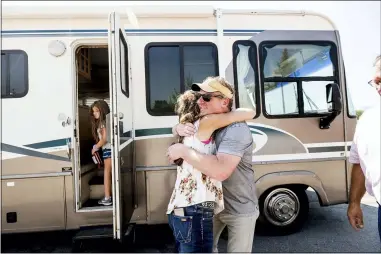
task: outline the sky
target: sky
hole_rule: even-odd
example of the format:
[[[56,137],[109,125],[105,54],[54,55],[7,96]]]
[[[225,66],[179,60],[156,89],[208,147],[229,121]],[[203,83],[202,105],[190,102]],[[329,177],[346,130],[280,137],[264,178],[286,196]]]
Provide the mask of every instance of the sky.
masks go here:
[[[138,1],[77,1],[73,2],[67,1],[53,1],[49,2],[37,1],[33,1],[34,5],[52,5],[59,6],[72,4],[75,5],[90,5],[94,6],[115,5],[212,5],[218,7],[236,9],[242,9],[246,8],[250,9],[285,10],[299,10],[319,12],[329,17],[336,25],[340,33],[344,60],[346,69],[347,81],[352,97],[353,102],[356,109],[365,109],[375,103],[379,96],[367,83],[372,77],[374,70],[372,66],[377,55],[381,54],[381,1],[266,1],[186,1],[182,2],[178,1],[146,1],[142,2]],[[26,3],[29,5],[32,1],[2,1],[2,5],[22,5]]]

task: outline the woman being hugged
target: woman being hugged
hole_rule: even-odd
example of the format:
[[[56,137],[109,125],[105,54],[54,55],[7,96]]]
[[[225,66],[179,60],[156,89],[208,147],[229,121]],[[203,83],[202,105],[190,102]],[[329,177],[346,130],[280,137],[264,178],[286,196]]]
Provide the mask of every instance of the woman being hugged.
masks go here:
[[[177,165],[177,177],[174,189],[167,210],[168,220],[176,241],[176,245],[179,252],[212,252],[213,248],[213,216],[219,213],[224,209],[222,183],[217,180],[205,175],[182,159],[174,161]],[[179,116],[181,124],[192,124],[195,128],[195,134],[179,139],[184,145],[204,154],[215,154],[216,150],[213,134],[216,130],[236,122],[248,120],[252,119],[255,115],[254,110],[248,109],[238,109],[232,112],[229,112],[232,105],[234,91],[228,83],[223,79],[219,77],[208,78],[202,83],[206,83],[214,88],[212,92],[203,92],[187,91],[179,97],[175,108],[176,112]],[[172,132],[176,133],[175,127]]]
[[[112,205],[111,180],[111,171],[112,167],[111,162],[111,145],[107,138],[106,120],[106,116],[110,111],[108,104],[102,100],[98,100],[93,103],[90,108],[90,115],[92,127],[92,134],[94,139],[96,143],[91,151],[92,155],[99,150],[102,149],[102,154],[104,165],[104,189],[105,195],[102,199],[98,201],[98,204],[107,206]]]

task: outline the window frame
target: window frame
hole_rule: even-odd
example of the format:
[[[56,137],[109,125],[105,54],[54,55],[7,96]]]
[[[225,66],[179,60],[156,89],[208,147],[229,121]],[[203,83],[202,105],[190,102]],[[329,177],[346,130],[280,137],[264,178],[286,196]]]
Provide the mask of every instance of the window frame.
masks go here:
[[[261,112],[260,94],[260,90],[258,70],[258,54],[257,47],[255,42],[251,40],[237,40],[233,43],[232,47],[233,59],[233,71],[234,85],[234,89],[236,92],[235,96],[235,100],[236,108],[240,108],[239,99],[238,74],[237,63],[238,50],[238,45],[244,45],[246,46],[253,47],[253,50],[254,54],[249,54],[249,60],[254,71],[254,79],[255,85],[254,89],[255,93],[255,101],[256,113],[253,119],[255,119],[259,117]]]
[[[355,114],[353,115],[350,114],[349,103],[349,99],[353,99],[351,98],[349,98],[349,89],[347,81],[346,76],[345,66],[343,62],[343,79],[345,86],[346,108],[347,113],[347,117],[351,119],[356,119],[357,117],[356,113],[356,109],[353,110],[355,110]],[[353,101],[352,102],[353,104]]]
[[[261,82],[260,82],[262,102],[262,112],[265,117],[269,119],[297,118],[323,117],[331,115],[330,113],[304,113],[304,104],[302,88],[302,82],[309,81],[328,81],[333,83],[337,83],[341,90],[341,84],[339,75],[338,60],[338,52],[337,45],[333,41],[323,40],[286,40],[288,41],[280,40],[269,40],[267,41],[262,41],[259,45],[260,76]],[[264,59],[265,61],[264,48],[266,46],[275,46],[281,44],[286,45],[290,45],[307,44],[321,46],[331,46],[330,55],[331,60],[333,67],[333,76],[327,77],[320,76],[312,77],[294,77],[288,78],[278,77],[264,78]],[[298,105],[299,113],[294,115],[269,115],[266,110],[266,104],[264,84],[266,82],[297,82],[297,101]]]
[[[120,42],[120,47],[124,46],[125,50],[124,51],[125,69],[123,71],[121,67],[121,71],[120,76],[121,82],[121,91],[128,99],[129,97],[129,89],[130,85],[129,78],[129,67],[128,50],[128,46],[122,31],[123,30],[119,29],[119,36],[121,43]],[[123,78],[122,71],[126,72],[125,73],[125,79],[126,91],[123,90]],[[120,65],[122,68],[122,55],[120,51],[120,56],[119,62],[120,60]],[[121,49],[119,49],[120,50],[121,52]]]
[[[29,90],[29,78],[28,61],[29,63],[28,55],[24,50],[18,49],[14,49],[10,50],[1,50],[1,53],[2,55],[13,54],[15,53],[24,55],[25,59],[24,64],[24,71],[25,73],[24,78],[25,92],[17,95],[8,95],[9,94],[10,86],[10,75],[7,75],[7,78],[6,91],[8,91],[7,95],[2,96],[1,94],[1,99],[21,98],[26,96],[28,94]],[[9,59],[7,59],[7,67],[9,70]],[[0,63],[3,64],[5,63]]]
[[[152,111],[150,103],[151,99],[150,92],[150,82],[149,63],[150,65],[149,58],[149,49],[153,47],[179,47],[180,69],[180,93],[183,93],[185,91],[184,72],[184,53],[183,46],[211,46],[213,49],[213,54],[215,59],[214,64],[215,64],[216,76],[219,76],[219,68],[218,49],[216,45],[212,42],[151,42],[146,45],[144,50],[145,72],[145,77],[146,99],[146,109],[148,113],[152,116],[174,116],[176,115],[175,111],[171,112],[160,113]]]

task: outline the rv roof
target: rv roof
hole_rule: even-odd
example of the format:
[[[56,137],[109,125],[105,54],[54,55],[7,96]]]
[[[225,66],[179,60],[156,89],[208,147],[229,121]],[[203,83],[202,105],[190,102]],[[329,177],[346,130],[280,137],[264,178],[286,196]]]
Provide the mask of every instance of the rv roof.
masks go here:
[[[218,7],[210,5],[170,5],[166,6],[160,5],[118,5],[98,6],[86,4],[77,5],[52,5],[48,3],[40,5],[24,4],[20,5],[9,2],[3,2],[2,9],[2,18],[74,18],[103,18],[113,11],[117,12],[122,16],[127,16],[127,10],[131,10],[137,17],[207,17],[213,15],[214,11]],[[293,11],[283,10],[279,11],[271,10],[254,10],[246,9],[242,10],[232,9],[224,9],[224,13],[251,14],[259,15],[263,14],[290,15],[306,15],[307,13],[303,11]]]
[[[218,8],[217,6],[207,5],[170,5],[166,6],[162,5],[118,5],[98,6],[89,4],[61,5],[53,5],[48,2],[41,5],[35,5],[28,3],[18,4],[18,2],[14,2],[2,1],[2,19],[45,19],[53,18],[57,19],[86,18],[106,18],[110,12],[117,11],[121,17],[127,18],[131,11],[138,17],[197,17],[209,17],[214,14],[214,10]],[[337,30],[335,25],[327,16],[317,13],[309,11],[307,12],[299,10],[295,11],[285,10],[264,10],[242,9],[222,9],[223,14],[263,15],[277,15],[304,16],[306,15],[317,16],[324,19],[330,23],[335,30]]]
[[[6,5],[2,7],[2,14],[3,18],[76,18],[74,17],[83,18],[89,18],[106,17],[110,12],[114,11],[118,12],[121,16],[126,15],[128,9],[134,12],[137,17],[162,17],[166,16],[175,17],[183,17],[190,16],[194,17],[209,16],[213,15],[214,7],[212,6],[136,6],[121,5],[115,6],[98,6],[84,5],[50,6],[52,5],[36,6],[33,5],[25,6]]]

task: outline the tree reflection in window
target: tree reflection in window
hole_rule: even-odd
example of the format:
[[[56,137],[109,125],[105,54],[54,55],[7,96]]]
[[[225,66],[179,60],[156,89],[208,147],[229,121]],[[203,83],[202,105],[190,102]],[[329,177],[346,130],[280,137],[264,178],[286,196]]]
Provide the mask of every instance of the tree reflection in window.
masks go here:
[[[328,112],[325,94],[325,87],[328,83],[337,82],[334,70],[334,65],[331,59],[331,54],[336,54],[331,45],[332,44],[324,43],[318,45],[312,44],[275,44],[263,46],[264,57],[263,74],[265,79],[264,86],[266,112],[271,115],[303,114],[324,113]]]

